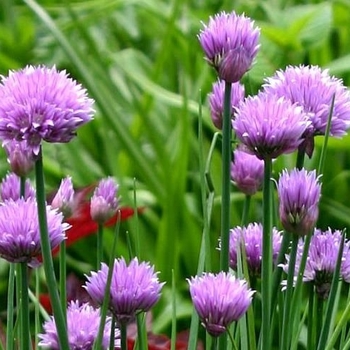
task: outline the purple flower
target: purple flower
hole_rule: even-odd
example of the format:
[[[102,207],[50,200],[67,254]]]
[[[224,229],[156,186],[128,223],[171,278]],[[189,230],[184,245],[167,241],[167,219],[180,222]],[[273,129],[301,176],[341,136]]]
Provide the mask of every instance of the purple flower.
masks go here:
[[[230,230],[229,248],[230,262],[230,267],[235,270],[237,269],[237,253],[239,244],[244,244],[249,272],[253,275],[260,276],[261,272],[262,254],[262,246],[263,228],[261,224],[256,223],[252,223],[245,227],[236,227]],[[282,241],[282,233],[275,228],[272,229],[272,247],[273,261],[276,262],[280,249]]]
[[[251,303],[254,292],[248,288],[246,281],[238,279],[234,276],[224,272],[217,273],[219,274],[206,273],[201,276],[196,276],[188,280],[189,284],[191,297],[194,307],[198,314],[203,326],[209,334],[215,337],[220,335],[225,332],[227,328],[232,322],[237,320],[242,317],[249,307]]]
[[[302,136],[309,124],[310,123],[300,107],[293,105],[290,101],[283,98],[278,98],[274,95],[264,94],[261,93],[253,97],[248,97],[240,106],[233,122],[234,129],[238,138],[247,148],[251,153],[256,155],[260,159],[271,158],[275,158],[284,153],[290,153],[297,149],[302,140]]]
[[[118,205],[117,195],[118,187],[113,178],[109,177],[108,178],[102,179],[97,186],[91,199],[91,216],[93,220],[97,222],[102,224],[112,217],[115,213],[117,211]]]
[[[277,71],[273,77],[267,78],[264,87],[266,92],[275,94],[280,97],[289,98],[292,102],[300,105],[308,115],[312,123],[310,131],[312,136],[319,135],[325,135],[333,95],[335,95],[334,107],[330,129],[330,135],[339,137],[344,135],[350,126],[350,93],[344,85],[341,80],[329,75],[328,70],[323,70],[317,66],[289,66],[283,71]]]
[[[26,176],[30,173],[33,168],[35,164],[36,158],[33,153],[32,148],[28,147],[27,141],[23,141],[19,142],[14,140],[4,144],[4,145],[8,158],[9,163],[12,171],[19,176]]]
[[[160,297],[160,292],[164,284],[159,282],[157,275],[154,271],[154,267],[147,262],[143,262],[139,263],[136,257],[127,265],[123,257],[115,260],[114,265],[111,284],[110,295],[109,308],[119,323],[128,323],[133,320],[136,314],[141,312],[145,312],[151,309]],[[109,267],[102,262],[100,271],[90,273],[92,275],[87,277],[88,281],[85,286],[88,293],[93,300],[99,304],[102,304],[104,298]]]
[[[20,196],[20,177],[13,173],[9,173],[2,181],[0,187],[0,196],[2,201],[12,200],[17,201],[20,197],[24,197],[25,201],[29,198],[35,199],[36,193],[28,178],[25,182],[24,196]]]
[[[74,195],[74,191],[72,182],[72,178],[69,176],[65,177],[67,178],[62,179],[60,186],[56,194],[51,203],[51,207],[58,210],[63,213],[64,218],[66,219],[70,217],[74,211],[75,207]]]
[[[306,264],[303,276],[303,282],[313,282],[317,293],[322,298],[327,298],[329,293],[336,264],[339,252],[339,249],[343,233],[337,229],[333,232],[330,228],[326,231],[322,231],[318,229],[315,229],[314,234],[311,238]],[[348,283],[350,282],[350,243],[347,239],[344,243],[340,273],[341,278]],[[296,277],[299,270],[304,248],[304,242],[301,238],[298,245],[296,260],[295,271],[295,275]],[[289,254],[286,257],[286,264],[281,265],[286,273],[288,273]]]
[[[11,71],[8,77],[3,77],[0,87],[0,138],[6,143],[13,140],[21,141],[25,140],[37,155],[42,140],[49,142],[68,142],[75,136],[78,127],[90,121],[94,112],[92,108],[93,101],[87,97],[87,91],[67,75],[66,71],[59,72],[55,67],[49,68],[42,66],[36,67],[28,66],[18,71]]]
[[[69,349],[74,350],[92,350],[94,342],[97,337],[100,323],[100,309],[95,309],[87,303],[80,305],[78,301],[73,301],[69,303],[67,311],[67,325]],[[50,317],[50,319],[44,323],[43,327],[45,333],[39,335],[40,341],[38,345],[41,347],[47,347],[53,350],[60,350],[55,320],[54,317]],[[107,316],[102,341],[102,349],[106,350],[109,349],[109,345],[111,329],[111,318]]]
[[[240,191],[247,195],[253,195],[262,188],[263,179],[264,175],[264,162],[256,157],[256,156],[248,153],[240,149],[236,149],[234,152],[234,160],[231,164],[231,178]]]
[[[254,22],[243,15],[239,16],[234,12],[228,13],[222,12],[209,19],[209,24],[205,25],[198,36],[201,45],[206,56],[206,60],[216,69],[220,78],[225,81],[231,83],[239,81],[242,77],[251,67],[259,49],[259,45],[260,29],[254,27]]]
[[[309,172],[304,169],[293,169],[289,174],[285,169],[280,176],[277,186],[280,204],[279,205],[279,211],[280,219],[285,230],[292,233],[302,236],[308,234],[313,229],[318,217],[318,206],[321,194],[321,185],[315,171],[311,171]]]
[[[211,115],[212,120],[215,127],[221,130],[222,128],[222,122],[224,106],[224,101],[225,81],[219,80],[212,84],[212,92],[208,95]],[[231,94],[231,117],[233,120],[236,108],[239,104],[244,98],[244,86],[238,82],[233,84],[232,83]]]
[[[40,234],[36,202],[34,198],[25,199],[21,198],[16,201],[10,199],[0,205],[0,256],[5,259],[11,262],[26,262],[31,266],[36,266],[38,263],[37,256],[41,254]],[[63,215],[47,206],[47,219],[48,231],[51,249],[59,245],[65,238],[65,231],[69,228],[68,224],[62,223]]]

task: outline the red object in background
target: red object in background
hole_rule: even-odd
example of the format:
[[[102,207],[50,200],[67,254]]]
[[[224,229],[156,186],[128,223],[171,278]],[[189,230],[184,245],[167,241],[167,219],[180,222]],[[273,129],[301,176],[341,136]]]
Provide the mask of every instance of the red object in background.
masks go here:
[[[74,205],[75,209],[71,217],[70,217],[65,221],[71,225],[70,229],[66,231],[67,238],[65,242],[67,247],[71,245],[75,242],[80,239],[96,233],[98,229],[98,226],[96,222],[92,220],[90,212],[90,200],[89,195],[94,189],[96,185],[91,185],[81,189],[76,192],[74,200],[75,201]],[[118,211],[112,218],[105,223],[104,227],[109,227],[115,225],[120,215],[120,220],[124,221],[130,217],[135,213],[134,209],[129,207],[121,207]],[[53,256],[57,255],[60,247],[56,247],[52,252]],[[142,212],[143,208],[138,208],[137,212]],[[53,198],[54,194],[49,197]]]

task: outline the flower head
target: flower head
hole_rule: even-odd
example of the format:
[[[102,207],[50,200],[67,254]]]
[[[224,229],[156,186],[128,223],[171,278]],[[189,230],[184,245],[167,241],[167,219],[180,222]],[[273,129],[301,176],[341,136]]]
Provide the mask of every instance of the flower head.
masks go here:
[[[248,153],[240,149],[236,149],[234,152],[234,160],[231,164],[231,178],[240,191],[247,195],[252,195],[261,189],[263,181],[264,171],[264,162],[256,157],[256,156]]]
[[[326,231],[322,231],[316,228],[313,235],[311,238],[306,264],[303,276],[303,281],[308,282],[313,282],[315,286],[317,295],[322,298],[327,298],[329,293],[332,280],[336,265],[343,233],[338,230],[332,231],[330,228]],[[344,244],[341,267],[340,271],[340,275],[346,282],[350,283],[350,244],[347,239]],[[304,248],[304,242],[301,238],[298,245],[295,268],[295,275],[297,275],[300,265]],[[282,265],[285,272],[288,273],[289,254],[286,257],[286,264]]]
[[[259,49],[259,44],[260,30],[254,27],[254,22],[243,15],[239,16],[234,12],[228,13],[222,12],[210,18],[208,25],[204,25],[204,29],[202,29],[198,37],[202,47],[206,56],[206,60],[216,69],[220,78],[225,81],[231,83],[239,81],[242,77],[251,67]]]
[[[67,218],[71,216],[74,211],[75,202],[74,197],[74,191],[72,182],[72,178],[69,176],[65,177],[67,178],[62,179],[60,186],[56,194],[51,203],[52,208],[58,209],[59,211],[63,213],[64,217]]]
[[[253,291],[248,288],[246,281],[238,279],[234,276],[224,272],[217,273],[219,274],[206,273],[201,276],[197,276],[193,277],[189,280],[190,292],[193,304],[203,325],[209,334],[213,336],[218,336],[225,332],[227,328],[233,321],[237,321],[246,312],[250,305],[252,300]]]
[[[237,252],[240,244],[244,244],[249,273],[256,276],[260,276],[261,272],[262,254],[262,245],[263,229],[261,224],[256,223],[252,223],[245,227],[236,227],[230,230],[229,247],[230,263],[230,267],[235,270],[237,269]],[[279,253],[282,241],[282,233],[275,228],[272,229],[272,248],[273,260],[275,263]]]
[[[280,204],[279,205],[279,211],[280,219],[285,230],[301,236],[310,233],[316,223],[318,216],[318,206],[321,194],[321,185],[318,181],[319,179],[316,174],[316,171],[312,171],[293,169],[289,174],[285,169],[280,176],[277,186]]]
[[[224,101],[225,81],[219,80],[212,84],[212,92],[208,95],[209,99],[210,110],[212,121],[216,128],[222,129],[222,122],[224,107]],[[232,83],[231,92],[231,118],[233,119],[236,109],[239,104],[244,98],[244,86],[238,82],[233,84]]]
[[[104,223],[114,215],[117,210],[118,206],[118,202],[117,197],[118,186],[112,177],[109,177],[101,180],[95,190],[91,199],[91,216],[93,220],[97,222]]]
[[[20,179],[17,175],[13,173],[9,173],[2,181],[0,187],[0,196],[2,201],[6,201],[11,199],[14,201],[18,200],[20,197],[24,197],[24,199],[32,198],[34,199],[36,195],[35,191],[28,178],[25,182],[24,191],[24,196],[20,196]]]
[[[31,147],[28,147],[27,141],[18,141],[14,140],[4,144],[5,149],[8,157],[8,161],[10,165],[12,171],[19,176],[27,176],[33,168],[35,164],[36,158]]]
[[[69,303],[67,311],[67,325],[69,349],[74,350],[92,350],[94,342],[97,337],[100,323],[100,309],[95,309],[87,303],[80,305],[78,301],[73,301]],[[48,321],[45,322],[43,327],[45,333],[39,335],[40,341],[38,345],[41,347],[47,347],[53,350],[60,350],[55,320],[52,316]],[[111,329],[111,318],[107,316],[102,339],[102,349],[106,350],[109,349],[109,344]]]
[[[318,135],[325,135],[327,123],[329,116],[332,100],[334,95],[334,106],[330,128],[330,135],[339,137],[344,135],[350,126],[350,93],[344,85],[341,80],[329,75],[328,70],[323,70],[317,66],[289,66],[283,71],[277,71],[273,77],[267,79],[263,89],[268,93],[273,93],[280,97],[289,98],[292,102],[300,105],[308,115],[312,123],[309,131],[313,136]]]
[[[164,284],[159,282],[157,275],[154,271],[154,267],[146,262],[139,263],[138,259],[134,258],[128,265],[123,258],[115,259],[113,270],[110,293],[109,308],[119,323],[128,323],[133,320],[136,314],[141,312],[145,312],[151,309],[160,297],[160,292]],[[102,263],[100,271],[93,272],[87,277],[88,281],[85,286],[88,293],[95,302],[102,304],[105,293],[108,272],[109,268],[106,264]]]
[[[38,264],[37,256],[41,253],[40,233],[37,210],[37,205],[34,198],[29,198],[26,200],[21,198],[16,201],[10,199],[0,205],[0,256],[5,259],[11,262],[27,262],[30,266],[34,266]],[[51,249],[59,245],[65,238],[65,231],[69,228],[68,224],[62,223],[63,215],[47,206],[47,219],[48,231]]]
[[[78,127],[90,121],[94,112],[92,108],[93,101],[87,97],[86,90],[67,75],[66,71],[58,71],[54,68],[28,66],[18,71],[11,71],[8,77],[3,77],[0,87],[0,138],[6,143],[13,140],[21,141],[26,140],[28,145],[37,155],[42,140],[49,142],[68,142],[75,136]]]
[[[240,107],[233,122],[233,127],[239,140],[244,144],[251,153],[256,155],[260,159],[271,158],[275,158],[284,153],[290,153],[297,149],[302,140],[302,136],[309,124],[310,123],[300,107],[292,104],[289,100],[271,95],[261,93],[255,96],[246,98]]]

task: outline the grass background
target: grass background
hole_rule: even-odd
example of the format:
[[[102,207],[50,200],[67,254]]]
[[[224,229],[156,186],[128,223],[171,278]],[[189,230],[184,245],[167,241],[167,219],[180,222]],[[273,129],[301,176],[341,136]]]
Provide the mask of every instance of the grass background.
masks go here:
[[[58,186],[62,177],[71,175],[76,187],[86,186],[108,175],[115,176],[120,185],[121,204],[134,205],[134,188],[136,188],[137,205],[146,208],[137,220],[130,220],[122,225],[118,254],[127,255],[126,238],[129,234],[134,241],[137,232],[141,249],[140,258],[151,261],[160,272],[160,279],[168,282],[164,295],[155,310],[154,328],[157,333],[167,331],[171,320],[170,303],[171,274],[173,269],[178,290],[178,315],[180,328],[186,328],[191,309],[188,296],[186,279],[196,273],[203,223],[199,159],[205,161],[215,130],[210,121],[207,96],[216,77],[215,73],[205,62],[197,37],[202,21],[207,23],[209,16],[223,10],[244,13],[253,18],[261,29],[261,47],[256,64],[243,80],[248,94],[257,92],[265,77],[288,65],[310,64],[319,65],[350,84],[350,0],[325,1],[251,0],[247,1],[157,0],[23,1],[1,0],[0,15],[0,73],[6,75],[9,69],[17,69],[29,64],[55,65],[60,69],[65,69],[88,89],[90,96],[95,99],[96,116],[93,122],[81,129],[77,138],[69,144],[44,144],[44,159],[48,192]],[[323,179],[322,199],[318,227],[342,229],[350,224],[350,136],[340,140],[330,140]],[[210,231],[212,247],[210,254],[213,270],[218,270],[217,242],[220,230],[220,143],[214,149],[210,170],[215,192]],[[95,266],[95,257],[90,253],[96,238],[90,237],[68,249],[69,259],[68,269],[81,277]],[[239,225],[244,197],[232,186],[232,226]],[[0,261],[0,290],[1,310],[5,311],[7,264]],[[274,164],[274,176],[278,176],[281,169],[294,166],[294,155],[280,157]],[[252,221],[261,221],[261,196],[253,197],[250,215]],[[315,155],[305,163],[309,170],[317,164],[322,138],[317,138]],[[198,141],[198,118],[201,105],[203,120],[203,137],[200,148]],[[5,175],[8,170],[5,154],[1,151],[0,174]],[[112,230],[106,236],[105,246],[107,253],[112,239]]]

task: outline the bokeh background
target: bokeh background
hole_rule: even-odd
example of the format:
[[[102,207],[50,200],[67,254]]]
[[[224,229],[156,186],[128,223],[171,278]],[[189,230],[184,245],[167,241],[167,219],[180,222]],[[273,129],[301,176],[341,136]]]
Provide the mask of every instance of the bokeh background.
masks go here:
[[[203,207],[201,198],[200,159],[205,163],[215,129],[211,122],[207,102],[207,96],[216,77],[215,72],[206,64],[197,37],[203,22],[207,22],[209,17],[222,10],[243,13],[252,18],[261,29],[261,48],[255,65],[244,79],[247,94],[254,94],[259,90],[264,78],[289,65],[309,64],[329,68],[330,72],[350,84],[350,0],[318,1],[268,0],[215,1],[191,0],[112,0],[66,1],[0,0],[0,74],[7,75],[9,70],[21,68],[28,64],[56,65],[60,69],[64,69],[85,86],[96,103],[96,115],[94,121],[80,130],[77,138],[69,144],[44,144],[44,159],[48,194],[59,186],[62,176],[71,175],[76,188],[87,186],[106,176],[114,176],[120,185],[121,206],[135,206],[144,208],[139,216],[122,223],[117,254],[127,256],[127,237],[141,248],[140,259],[151,261],[160,272],[159,279],[167,281],[164,296],[154,311],[153,326],[155,332],[168,332],[171,320],[170,308],[172,271],[177,289],[177,312],[180,328],[187,328],[191,312],[186,279],[196,273],[203,227]],[[327,154],[318,227],[343,229],[350,225],[350,136],[340,140],[330,139]],[[209,169],[215,191],[210,230],[212,248],[210,256],[213,270],[218,270],[218,240],[220,229],[220,141],[215,147]],[[81,278],[95,266],[94,248],[96,237],[90,236],[68,248],[68,270]],[[232,226],[239,225],[244,196],[232,185]],[[0,315],[5,315],[8,265],[0,261]],[[274,164],[274,175],[277,179],[280,169],[294,167],[295,155],[280,157]],[[253,197],[250,213],[250,221],[261,221],[261,195]],[[306,168],[316,167],[323,138],[318,137],[313,158],[306,160]],[[0,149],[0,173],[3,177],[9,169],[3,149]],[[106,234],[105,247],[108,254],[114,232],[111,228]],[[199,145],[198,130],[200,113],[203,121],[203,136]]]

